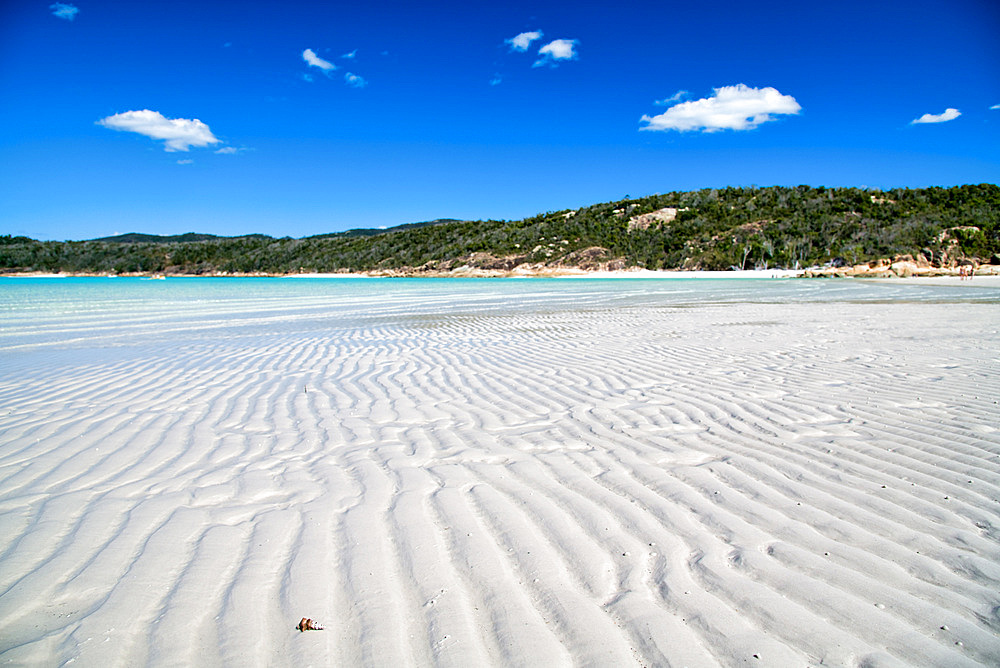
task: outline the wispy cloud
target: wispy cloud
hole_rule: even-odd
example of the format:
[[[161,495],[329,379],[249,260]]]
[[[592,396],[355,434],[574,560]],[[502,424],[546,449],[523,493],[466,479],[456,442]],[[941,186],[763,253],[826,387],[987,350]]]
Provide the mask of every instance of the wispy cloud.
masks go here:
[[[512,38],[506,39],[504,43],[508,44],[512,51],[525,52],[529,47],[531,43],[541,38],[543,35],[542,31],[532,31],[530,32],[523,32]]]
[[[332,63],[320,57],[311,49],[306,48],[302,53],[302,58],[308,65],[319,68],[321,70],[328,73],[336,69],[336,66]]]
[[[320,57],[311,49],[305,49],[302,53],[303,60],[311,67],[317,68],[330,78],[334,71],[339,69],[335,64],[325,59]],[[361,76],[350,72],[346,72],[343,77],[346,85],[356,88],[362,88],[368,86],[368,81]],[[357,53],[357,49],[339,57],[344,59],[351,60],[355,59]],[[313,76],[308,73],[301,73],[300,75],[303,80],[309,82],[314,82]]]
[[[358,88],[362,88],[368,85],[368,83],[363,77],[354,74],[350,72],[346,72],[344,76],[345,83],[352,87]]]
[[[644,115],[640,121],[645,124],[640,130],[666,131],[673,130],[683,132],[696,130],[704,132],[714,132],[722,130],[748,130],[775,119],[775,115],[795,115],[802,109],[793,96],[782,94],[773,87],[755,88],[740,84],[713,89],[715,94],[706,98],[680,103],[655,116]]]
[[[539,51],[539,58],[532,66],[537,67],[547,65],[555,67],[561,61],[574,60],[578,57],[575,48],[579,40],[571,39],[557,39],[541,47]]]
[[[75,5],[60,2],[56,2],[49,7],[52,11],[53,15],[64,20],[73,21],[80,10]]]
[[[182,165],[194,164],[194,160],[190,159],[179,159],[181,160],[177,160],[177,164]]]
[[[168,119],[158,112],[146,109],[120,113],[98,120],[97,124],[111,129],[136,133],[165,142],[164,147],[167,152],[187,151],[192,147],[203,147],[221,142],[213,135],[208,125],[197,119]]]
[[[497,73],[490,79],[489,84],[491,86],[495,86],[500,84],[503,80],[501,74]]]
[[[958,109],[952,108],[948,108],[942,113],[937,115],[928,113],[916,119],[912,120],[910,124],[928,124],[948,122],[957,118],[962,114]]]
[[[1000,104],[997,104],[990,107],[990,110],[1000,110]]]
[[[683,90],[679,90],[670,97],[664,99],[655,101],[654,104],[658,106],[668,106],[677,102],[678,102],[690,94],[689,91]]]

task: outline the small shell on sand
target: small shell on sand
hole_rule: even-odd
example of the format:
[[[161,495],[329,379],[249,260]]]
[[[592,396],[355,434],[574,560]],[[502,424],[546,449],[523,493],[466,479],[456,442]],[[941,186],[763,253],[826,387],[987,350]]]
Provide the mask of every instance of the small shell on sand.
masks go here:
[[[312,620],[313,619],[303,617],[300,621],[296,628],[301,632],[309,630],[323,630],[323,627],[319,625],[316,621]]]

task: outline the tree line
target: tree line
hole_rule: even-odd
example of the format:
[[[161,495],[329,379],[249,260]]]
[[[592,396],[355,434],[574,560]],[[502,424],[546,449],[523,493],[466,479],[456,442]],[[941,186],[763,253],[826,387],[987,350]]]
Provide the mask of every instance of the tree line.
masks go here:
[[[886,190],[813,187],[745,187],[676,192],[595,204],[577,209],[549,212],[521,220],[435,221],[381,230],[362,229],[298,239],[253,235],[226,238],[192,234],[164,238],[138,234],[87,241],[40,241],[21,236],[0,236],[0,272],[91,273],[279,274],[320,272],[441,269],[478,257],[502,258],[507,268],[521,264],[557,266],[577,263],[588,251],[619,266],[653,269],[704,269],[799,268],[834,263],[855,264],[907,254],[941,265],[967,259],[1000,263],[1000,187],[993,184]],[[637,216],[672,210],[646,224],[636,225]]]

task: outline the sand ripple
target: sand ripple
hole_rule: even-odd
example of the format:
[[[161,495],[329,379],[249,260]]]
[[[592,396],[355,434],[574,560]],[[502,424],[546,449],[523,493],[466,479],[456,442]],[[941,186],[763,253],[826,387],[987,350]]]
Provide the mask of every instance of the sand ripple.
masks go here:
[[[18,338],[4,354],[12,365],[0,381],[0,661],[14,664],[143,665],[843,665],[1000,666],[1000,337],[995,303],[721,303],[682,309],[588,301],[585,309],[539,299],[510,312],[409,310],[387,299],[366,319],[340,319],[328,303],[299,303],[286,319],[272,303],[252,316],[198,309],[188,319],[72,328],[35,348]],[[324,623],[323,632],[298,633],[294,626],[303,615]]]

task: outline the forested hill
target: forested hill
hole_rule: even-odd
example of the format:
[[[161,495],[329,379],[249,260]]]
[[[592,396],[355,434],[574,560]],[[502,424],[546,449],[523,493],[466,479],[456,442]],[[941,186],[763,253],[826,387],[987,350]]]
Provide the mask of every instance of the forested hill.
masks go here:
[[[1000,186],[984,184],[944,188],[876,190],[854,188],[788,187],[705,189],[596,204],[573,210],[551,212],[516,221],[462,221],[447,219],[380,230],[365,229],[299,239],[263,236],[219,237],[192,234],[166,238],[138,234],[87,241],[43,242],[23,237],[0,236],[0,272],[239,274],[368,271],[395,273],[443,273],[461,265],[496,270],[555,267],[676,269],[791,268],[837,263],[854,264],[908,254],[942,267],[970,259],[981,263],[1000,262]]]

